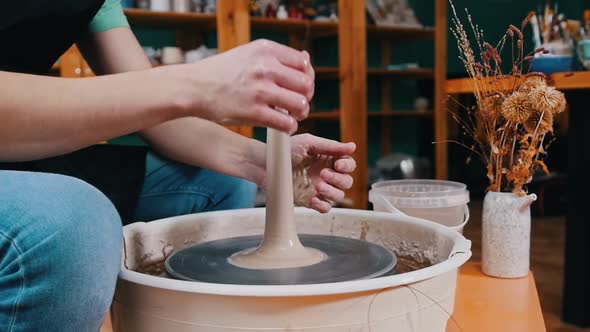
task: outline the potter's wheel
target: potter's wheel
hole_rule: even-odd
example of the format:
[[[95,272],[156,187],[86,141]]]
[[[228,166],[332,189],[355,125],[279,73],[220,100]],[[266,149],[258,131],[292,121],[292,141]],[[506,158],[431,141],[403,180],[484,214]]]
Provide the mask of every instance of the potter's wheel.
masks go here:
[[[229,258],[236,253],[249,248],[257,247],[262,242],[262,236],[251,236],[231,238],[213,241],[190,247],[177,252],[168,258],[165,263],[166,269],[170,275],[178,279],[215,283],[230,284],[261,285],[281,285],[310,284],[336,282],[374,278],[385,274],[393,270],[397,262],[396,256],[384,247],[362,240],[333,236],[300,234],[300,240],[305,247],[314,248],[324,252],[327,257],[320,262],[312,265],[291,268],[269,269],[252,269],[242,268],[230,263]]]
[[[287,285],[329,283],[372,278],[383,275],[393,270],[397,262],[395,255],[385,248],[363,240],[323,235],[303,235],[299,237],[295,228],[293,196],[291,148],[289,135],[269,128],[267,132],[267,186],[268,192],[264,236],[235,237],[204,243],[178,251],[166,260],[165,265],[169,274],[178,279],[214,283],[252,285]]]

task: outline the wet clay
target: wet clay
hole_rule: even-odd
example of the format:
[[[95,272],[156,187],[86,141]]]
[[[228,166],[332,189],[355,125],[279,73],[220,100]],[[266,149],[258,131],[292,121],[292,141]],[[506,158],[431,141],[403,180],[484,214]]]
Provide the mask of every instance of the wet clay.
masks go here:
[[[312,179],[308,176],[309,165],[300,165],[293,169],[293,184],[294,202],[296,206],[300,206],[309,207],[311,200],[317,193],[314,186]]]
[[[306,266],[318,263],[327,258],[324,253],[316,249],[303,247],[297,235],[294,216],[293,182],[291,156],[290,138],[288,134],[272,129],[267,129],[267,157],[266,161],[267,175],[267,194],[264,239],[258,248],[252,248],[232,255],[229,259],[230,263],[240,267],[252,269],[267,269],[286,268]]]
[[[410,255],[398,255],[397,258],[398,260],[394,271],[397,274],[410,272],[419,270],[434,265],[434,263],[430,261],[419,261],[414,258]],[[167,273],[164,263],[166,257],[157,261],[151,262],[147,262],[138,266],[134,271],[144,274],[166,278],[175,279]]]

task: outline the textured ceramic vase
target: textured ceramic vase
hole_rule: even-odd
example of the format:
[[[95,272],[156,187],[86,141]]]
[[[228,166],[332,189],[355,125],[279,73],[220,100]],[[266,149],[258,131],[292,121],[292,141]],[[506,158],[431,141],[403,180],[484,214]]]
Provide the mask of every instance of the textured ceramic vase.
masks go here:
[[[502,278],[518,278],[528,275],[530,260],[530,243],[531,223],[530,206],[537,198],[535,194],[524,196],[518,196],[511,193],[488,192],[484,200],[482,227],[482,268],[484,273],[490,276]]]

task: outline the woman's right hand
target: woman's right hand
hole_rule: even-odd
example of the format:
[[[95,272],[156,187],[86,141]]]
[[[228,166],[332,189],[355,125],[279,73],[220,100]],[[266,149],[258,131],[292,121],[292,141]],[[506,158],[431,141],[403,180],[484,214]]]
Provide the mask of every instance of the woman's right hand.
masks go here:
[[[187,108],[188,114],[210,120],[223,125],[242,125],[268,127],[291,133],[297,131],[297,122],[306,118],[309,113],[309,103],[314,91],[314,72],[311,66],[309,54],[268,40],[258,40],[196,63],[188,65],[174,66],[188,83],[182,90],[181,99],[182,107]],[[290,114],[284,114],[275,110],[274,107],[285,109]]]

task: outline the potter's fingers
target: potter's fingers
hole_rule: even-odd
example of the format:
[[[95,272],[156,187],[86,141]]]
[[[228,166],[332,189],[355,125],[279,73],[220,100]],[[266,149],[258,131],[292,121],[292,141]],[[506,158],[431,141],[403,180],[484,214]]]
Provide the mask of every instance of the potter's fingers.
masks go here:
[[[310,79],[312,83],[311,95],[309,97],[310,100],[313,96],[315,87],[315,69],[314,71],[312,64],[311,66],[311,61],[309,53],[307,51],[303,51],[303,53],[306,57],[308,60],[310,65],[305,69],[305,73]]]
[[[260,109],[256,115],[257,117],[252,124],[255,125],[259,125],[264,127],[273,128],[284,132],[293,133],[297,130],[298,126],[297,122],[292,116],[279,112],[273,108],[269,107],[265,107]]]
[[[342,200],[345,196],[344,191],[341,190],[325,182],[321,181],[315,186],[316,191],[321,198],[327,201],[333,201],[337,202]]]
[[[353,143],[342,143],[337,141],[314,136],[310,136],[309,141],[309,152],[313,154],[323,155],[338,156],[352,154],[355,150],[357,146]]]
[[[271,55],[277,58],[281,63],[285,65],[301,71],[304,71],[310,66],[309,59],[305,54],[295,49],[270,40],[259,40],[254,42],[257,43],[261,46],[261,50],[264,52],[268,51]]]
[[[276,63],[273,65],[269,65],[270,69],[268,71],[271,78],[277,85],[305,96],[309,100],[313,97],[314,79],[308,74],[280,64]]]
[[[343,156],[334,162],[334,168],[337,172],[344,173],[353,173],[356,168],[356,162],[352,157],[348,156]]]
[[[339,189],[343,190],[347,190],[351,188],[353,183],[353,178],[349,175],[336,172],[330,169],[325,168],[320,173],[321,178],[329,184]]]
[[[329,203],[320,199],[317,197],[313,197],[311,200],[311,208],[312,208],[322,213],[326,213],[329,212],[332,207],[333,206]]]
[[[291,116],[298,120],[302,120],[308,117],[309,111],[309,103],[306,97],[300,94],[284,88],[279,86],[275,86],[269,93],[267,101],[269,104],[288,111]]]

